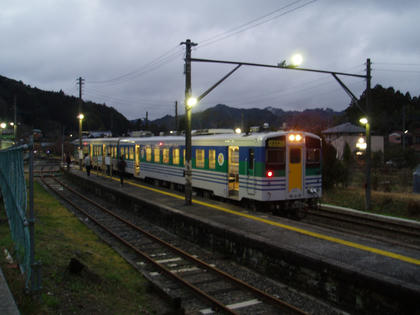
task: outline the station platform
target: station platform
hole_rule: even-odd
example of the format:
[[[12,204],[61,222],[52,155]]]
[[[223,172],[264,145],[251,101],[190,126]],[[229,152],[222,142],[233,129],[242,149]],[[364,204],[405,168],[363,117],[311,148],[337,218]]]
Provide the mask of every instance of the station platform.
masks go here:
[[[185,205],[184,195],[175,191],[149,185],[134,179],[125,179],[124,187],[120,187],[119,178],[106,176],[92,171],[89,177],[77,168],[65,173],[66,178],[76,183],[80,186],[109,200],[123,204],[137,213],[177,234],[203,246],[226,254],[243,264],[296,289],[312,294],[352,312],[371,314],[420,314],[420,250],[362,237],[315,226],[266,213],[252,212],[228,203],[195,197],[191,206]]]
[[[0,314],[7,315],[16,315],[20,314],[12,294],[11,293],[1,268],[0,269]]]

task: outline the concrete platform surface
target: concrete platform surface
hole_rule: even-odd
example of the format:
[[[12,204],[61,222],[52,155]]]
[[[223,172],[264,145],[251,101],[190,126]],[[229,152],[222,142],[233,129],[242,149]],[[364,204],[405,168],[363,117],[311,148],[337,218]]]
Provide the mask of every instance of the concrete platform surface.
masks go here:
[[[16,315],[20,314],[14,299],[11,293],[3,273],[1,269],[0,270],[0,314],[5,315]]]

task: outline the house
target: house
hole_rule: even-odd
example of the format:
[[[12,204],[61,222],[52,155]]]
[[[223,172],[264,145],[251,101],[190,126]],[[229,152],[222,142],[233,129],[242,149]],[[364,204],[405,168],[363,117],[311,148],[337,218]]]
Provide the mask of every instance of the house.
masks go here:
[[[346,123],[321,131],[327,143],[333,145],[337,152],[337,158],[342,159],[344,148],[347,142],[352,151],[361,155],[365,149],[365,145],[363,146],[366,142],[365,128],[348,123]],[[379,151],[384,152],[384,140],[383,136],[373,135],[371,133],[371,152],[377,152]]]
[[[389,134],[388,137],[388,142],[393,145],[402,145],[407,148],[411,148],[415,150],[415,152],[419,153],[420,151],[420,128],[415,128],[417,129],[414,129],[410,132],[403,133],[402,131],[395,131]],[[404,145],[403,143],[404,140]]]

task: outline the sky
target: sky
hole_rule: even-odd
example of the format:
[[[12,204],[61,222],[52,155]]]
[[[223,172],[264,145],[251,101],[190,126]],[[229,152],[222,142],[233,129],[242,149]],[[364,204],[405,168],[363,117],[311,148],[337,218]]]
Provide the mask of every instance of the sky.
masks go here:
[[[129,119],[145,118],[146,112],[151,120],[175,114],[175,101],[179,101],[178,113],[182,115],[185,89],[184,63],[185,46],[179,44],[189,38],[198,45],[192,50],[192,57],[276,65],[284,60],[288,63],[295,52],[303,56],[302,68],[317,69],[366,75],[366,60],[370,57],[372,64],[372,88],[377,84],[416,96],[420,96],[420,40],[419,31],[420,1],[416,0],[233,0],[158,0],[154,1],[132,0],[1,0],[0,5],[0,37],[2,41],[0,52],[0,74],[44,90],[55,91],[63,90],[67,95],[79,96],[77,78],[82,77],[84,81],[82,96],[84,100],[112,106]],[[261,108],[272,107],[300,111],[313,108],[329,108],[339,111],[346,109],[351,100],[331,75],[293,70],[255,67],[242,67],[197,104],[194,111],[201,111],[220,103],[237,108]],[[192,62],[192,94],[199,96],[232,69],[234,65]],[[366,79],[340,76],[342,80],[356,96],[360,96],[366,87]]]

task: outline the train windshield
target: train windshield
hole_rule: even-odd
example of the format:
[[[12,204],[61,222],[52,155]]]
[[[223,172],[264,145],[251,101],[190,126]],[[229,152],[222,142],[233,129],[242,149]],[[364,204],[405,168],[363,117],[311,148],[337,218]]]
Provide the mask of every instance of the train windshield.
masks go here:
[[[318,167],[320,166],[321,154],[321,143],[320,139],[308,137],[306,137],[306,142],[305,140],[306,146],[306,165],[309,167]]]
[[[271,138],[266,141],[266,169],[274,170],[285,169],[285,145],[286,141],[285,140],[285,136],[280,136],[282,137]]]

